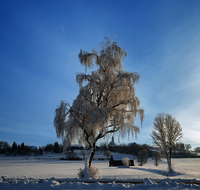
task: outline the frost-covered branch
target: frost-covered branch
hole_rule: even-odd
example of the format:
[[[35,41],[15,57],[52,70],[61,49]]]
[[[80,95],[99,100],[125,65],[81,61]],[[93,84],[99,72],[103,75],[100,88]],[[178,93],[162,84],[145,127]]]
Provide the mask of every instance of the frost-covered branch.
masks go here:
[[[171,164],[172,150],[172,146],[181,139],[182,135],[182,129],[178,121],[170,115],[168,114],[158,114],[154,121],[154,128],[152,132],[152,134],[150,134],[156,147],[158,147],[158,148],[162,154],[164,154],[167,159],[169,171],[170,172],[172,171]]]
[[[82,73],[77,74],[76,80],[79,85],[80,89],[79,93],[72,105],[61,103],[59,107],[57,108],[55,113],[54,124],[56,131],[58,137],[66,137],[70,143],[76,141],[80,143],[84,143],[89,145],[92,151],[88,158],[89,168],[96,149],[96,143],[98,140],[107,136],[107,134],[119,132],[119,133],[123,138],[127,133],[137,135],[139,128],[134,126],[135,118],[139,116],[142,124],[144,117],[144,110],[140,108],[140,100],[136,97],[135,92],[134,84],[138,82],[140,78],[140,74],[133,72],[127,72],[122,69],[122,59],[127,56],[127,51],[123,49],[114,41],[107,39],[102,44],[102,49],[98,54],[94,49],[91,53],[81,50],[79,54],[79,59],[82,65],[84,65],[86,70],[95,64],[99,68],[90,74]]]

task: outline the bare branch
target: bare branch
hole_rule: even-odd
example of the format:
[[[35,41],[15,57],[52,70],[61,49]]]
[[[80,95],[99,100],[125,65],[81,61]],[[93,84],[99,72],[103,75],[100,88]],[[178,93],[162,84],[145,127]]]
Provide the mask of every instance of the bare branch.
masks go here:
[[[106,39],[104,43],[102,43],[102,49],[98,54],[94,49],[91,53],[81,50],[80,49],[79,57],[80,63],[85,66],[86,72],[88,67],[92,67],[95,63],[97,65],[98,69],[89,74],[81,73],[77,74],[76,79],[80,89],[79,93],[72,105],[62,103],[55,111],[54,124],[56,131],[58,137],[65,137],[68,141],[72,142],[76,140],[80,143],[86,143],[95,150],[95,144],[100,138],[107,137],[107,134],[118,132],[121,137],[124,138],[125,134],[137,135],[139,128],[133,125],[138,115],[142,125],[144,117],[144,110],[140,108],[140,100],[136,97],[134,84],[138,82],[140,78],[139,74],[135,72],[127,72],[122,69],[122,64],[123,58],[127,56],[127,52],[110,39]],[[90,155],[94,155],[94,151],[93,153]]]
[[[152,132],[152,134],[150,134],[153,140],[153,142],[159,149],[166,157],[168,161],[168,165],[170,173],[172,171],[171,164],[172,150],[172,146],[181,139],[182,135],[182,129],[180,125],[177,120],[170,115],[168,114],[160,114],[162,113],[158,114],[154,121],[154,129]]]

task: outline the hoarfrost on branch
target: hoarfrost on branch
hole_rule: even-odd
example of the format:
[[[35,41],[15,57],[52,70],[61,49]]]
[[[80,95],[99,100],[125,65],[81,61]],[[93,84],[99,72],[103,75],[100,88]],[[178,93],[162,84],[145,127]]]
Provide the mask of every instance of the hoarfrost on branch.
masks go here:
[[[88,67],[92,67],[95,63],[98,69],[89,74],[85,73],[81,73],[77,74],[76,79],[77,83],[79,84],[80,90],[78,95],[74,101],[71,107],[67,102],[61,101],[60,106],[55,111],[54,125],[56,130],[57,136],[64,138],[66,142],[70,143],[77,140],[81,143],[85,143],[89,145],[91,151],[86,162],[88,168],[90,168],[93,156],[94,156],[96,148],[96,142],[100,139],[105,137],[109,134],[117,132],[123,137],[128,133],[136,136],[139,131],[139,127],[134,125],[136,117],[139,116],[142,124],[144,117],[144,110],[140,108],[140,101],[138,97],[136,97],[134,84],[138,82],[140,78],[140,74],[133,72],[127,72],[122,69],[122,59],[127,56],[126,50],[125,50],[118,46],[117,42],[113,42],[112,40],[106,38],[101,47],[102,49],[99,54],[94,50],[90,53],[80,50],[79,57],[80,63],[85,66],[86,72]]]

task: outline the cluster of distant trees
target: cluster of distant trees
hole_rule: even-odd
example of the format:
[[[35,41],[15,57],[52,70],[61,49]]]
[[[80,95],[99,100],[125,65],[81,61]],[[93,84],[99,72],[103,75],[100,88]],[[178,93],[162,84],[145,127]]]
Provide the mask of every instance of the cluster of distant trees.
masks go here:
[[[59,144],[56,142],[53,144],[48,144],[45,146],[40,147],[38,148],[35,146],[28,146],[24,144],[24,142],[20,144],[18,144],[15,142],[14,141],[11,147],[8,143],[9,142],[0,141],[0,154],[6,154],[7,156],[12,155],[16,156],[17,155],[28,155],[28,156],[32,154],[37,155],[43,155],[44,150],[45,152],[58,153],[63,152],[63,146]]]
[[[62,153],[63,151],[63,145],[62,145],[57,142],[53,143],[55,144],[48,144],[45,146],[40,147],[44,150],[43,151],[47,152],[56,153]]]
[[[191,147],[192,148],[190,144],[179,143],[175,143],[175,145],[173,145],[173,150],[182,151],[188,151],[186,152],[190,151]]]
[[[193,152],[192,150],[191,152],[191,148],[192,148],[190,144],[179,143],[175,143],[177,144],[173,145],[173,157],[176,158],[191,158],[200,157],[196,154],[200,152],[200,147],[196,147]]]
[[[130,154],[136,156],[138,156],[140,151],[144,149],[146,149],[148,152],[149,156],[152,156],[153,152],[152,153],[153,147],[146,144],[141,145],[134,142],[134,143],[126,145],[127,144],[113,145],[108,145],[105,143],[101,143],[99,147],[98,148],[99,150],[103,152],[107,150],[110,150],[112,152],[117,152],[123,154]]]
[[[7,156],[12,155],[16,156],[17,155],[28,155],[28,156],[32,153],[36,154],[35,155],[39,154],[43,154],[43,150],[42,152],[41,149],[37,149],[37,147],[31,146],[25,146],[24,142],[23,144],[22,142],[21,145],[16,143],[17,142],[13,142],[12,146],[11,146],[7,143],[8,142],[0,141],[0,153],[2,154],[6,154]]]
[[[109,145],[105,143],[101,143],[98,149],[103,152],[107,150],[111,151],[112,152],[117,152],[123,154],[130,154],[135,156],[139,156],[139,154],[142,150],[146,150],[148,152],[148,156],[151,157],[153,157],[156,149],[152,146],[146,145],[148,144],[143,144],[141,145],[134,142],[134,143],[126,145],[127,144],[115,145]],[[177,158],[186,158],[197,157],[199,156],[195,153],[200,153],[200,147],[195,148],[193,153],[191,150],[191,148],[192,148],[190,144],[186,144],[179,142],[180,143],[175,143],[172,148],[172,157]]]
[[[200,153],[200,147],[197,147],[193,150],[197,153]]]
[[[14,141],[11,147],[8,143],[9,142],[0,141],[0,154],[6,154],[7,156],[12,155],[16,156],[17,155],[28,155],[28,156],[32,154],[37,155],[43,155],[43,152],[60,153],[64,152],[63,151],[63,145],[62,145],[57,142],[53,144],[48,144],[44,146],[38,148],[35,146],[26,146],[24,143],[18,144]],[[97,146],[97,150],[100,150],[105,156],[110,157],[109,152],[107,156],[107,151],[113,152],[117,152],[123,154],[130,154],[135,156],[139,156],[141,151],[146,150],[148,154],[149,157],[153,157],[154,155],[155,150],[153,146],[150,146],[146,144],[141,145],[134,142],[135,143],[127,144],[129,145],[124,144],[116,145],[115,144],[109,145],[105,143],[101,143],[100,146]],[[200,153],[200,147],[196,147],[192,153],[191,148],[192,148],[190,144],[179,143],[175,143],[175,145],[173,145],[173,152],[172,157],[177,158],[197,157],[197,154],[194,153]],[[86,145],[85,149],[90,149]]]

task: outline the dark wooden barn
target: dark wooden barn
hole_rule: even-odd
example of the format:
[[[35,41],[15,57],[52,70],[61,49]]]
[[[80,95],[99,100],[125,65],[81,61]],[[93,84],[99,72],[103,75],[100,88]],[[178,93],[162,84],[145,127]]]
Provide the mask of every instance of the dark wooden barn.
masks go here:
[[[110,168],[112,166],[123,166],[122,159],[125,158],[129,158],[129,166],[134,166],[134,161],[132,155],[120,154],[113,154],[110,159],[109,164]]]

